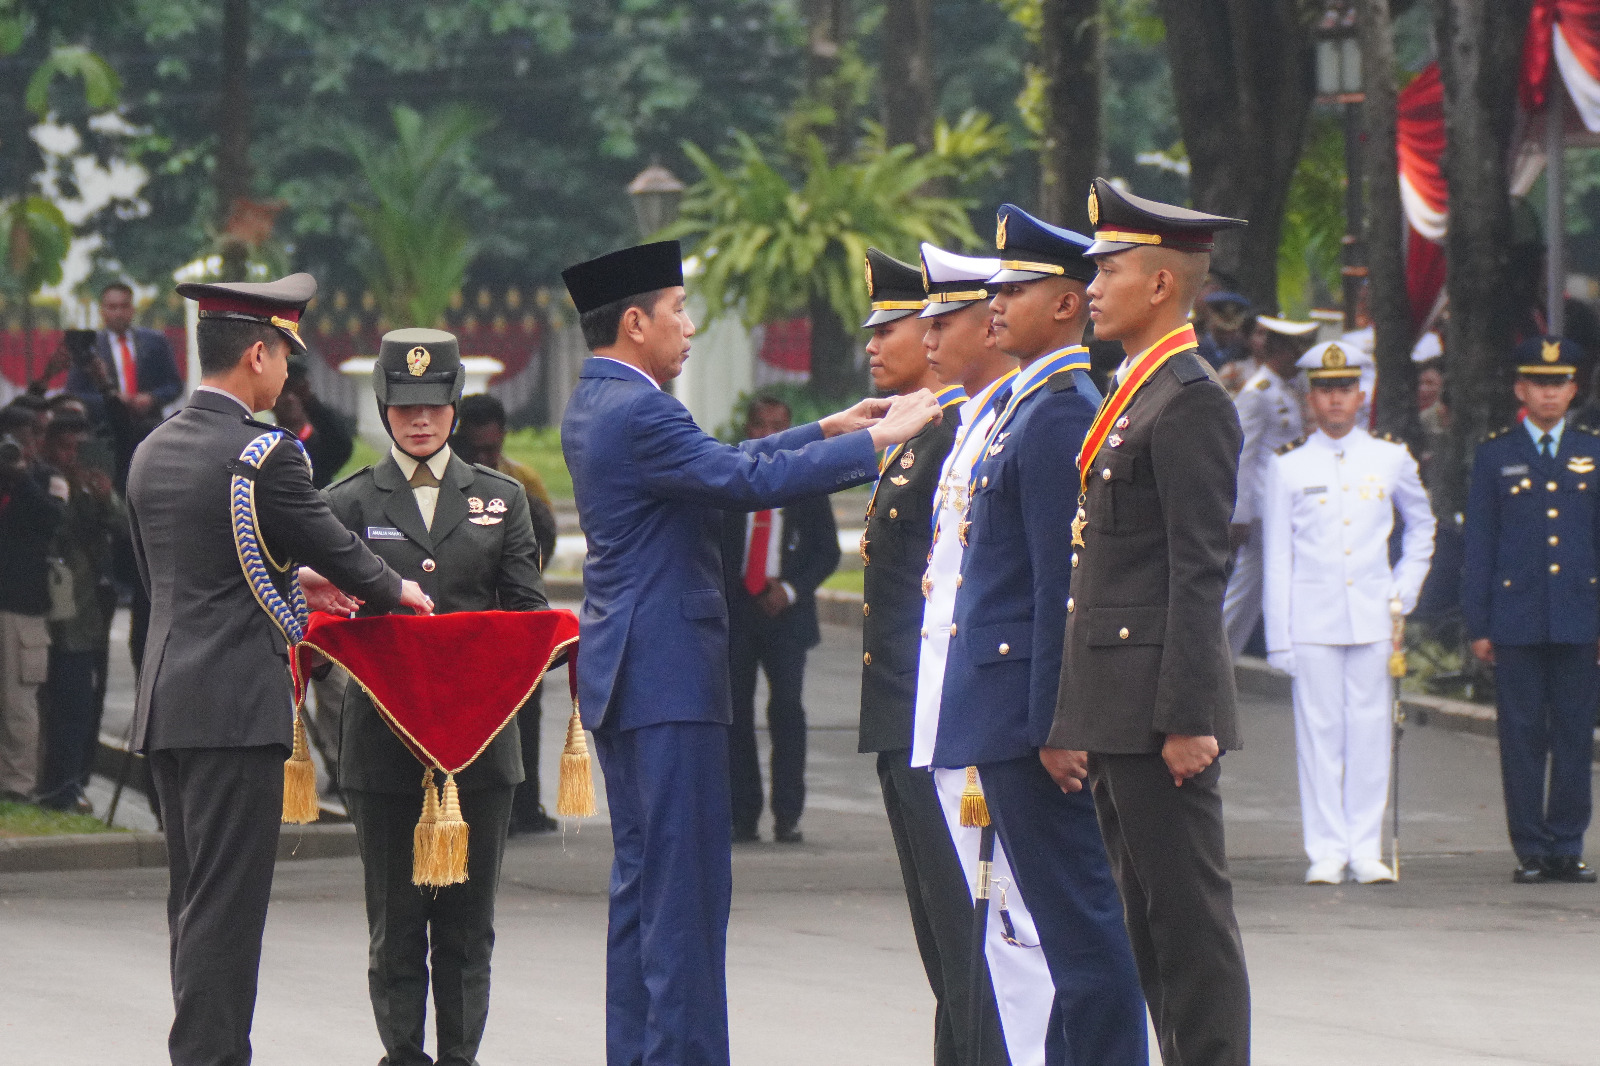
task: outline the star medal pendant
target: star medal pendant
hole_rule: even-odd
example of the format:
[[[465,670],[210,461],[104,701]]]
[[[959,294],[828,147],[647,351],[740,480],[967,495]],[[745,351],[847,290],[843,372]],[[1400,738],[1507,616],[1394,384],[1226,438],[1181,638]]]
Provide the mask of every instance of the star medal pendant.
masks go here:
[[[921,581],[921,590],[925,599],[930,598],[934,583],[931,574],[931,570],[926,570]]]
[[[1076,547],[1082,547],[1086,546],[1082,536],[1086,523],[1087,518],[1085,508],[1080,504],[1071,525],[1071,546]]]
[[[958,539],[963,547],[967,546],[968,542],[968,532],[972,523],[968,520],[963,519],[958,524]]]
[[[868,549],[869,541],[867,536],[864,531],[859,542],[858,550],[863,562],[864,566],[870,563]]]
[[[909,469],[914,465],[915,459],[914,453],[909,448],[900,456],[899,464],[902,469]]]

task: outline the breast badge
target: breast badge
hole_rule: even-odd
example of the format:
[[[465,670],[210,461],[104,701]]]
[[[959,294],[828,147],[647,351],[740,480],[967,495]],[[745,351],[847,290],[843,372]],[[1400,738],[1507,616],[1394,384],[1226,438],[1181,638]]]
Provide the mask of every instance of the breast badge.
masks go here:
[[[902,469],[909,469],[914,465],[915,459],[914,453],[909,448],[900,456],[899,464]]]
[[[891,483],[899,487],[903,487],[909,483],[909,479],[899,475],[894,475],[890,477]]]
[[[1123,416],[1116,421],[1114,428],[1121,430],[1129,428],[1130,424],[1129,417]]]
[[[1107,442],[1111,448],[1116,448],[1123,442],[1123,438],[1118,434],[1113,433],[1109,438]]]
[[[1574,456],[1567,462],[1567,468],[1572,472],[1580,474],[1587,474],[1593,472],[1596,467],[1594,459],[1584,456]]]
[[[469,497],[467,502],[469,511],[473,516],[468,519],[471,523],[482,526],[489,526],[501,523],[503,519],[501,515],[508,509],[503,500],[499,498],[491,499],[486,505],[479,497]]]

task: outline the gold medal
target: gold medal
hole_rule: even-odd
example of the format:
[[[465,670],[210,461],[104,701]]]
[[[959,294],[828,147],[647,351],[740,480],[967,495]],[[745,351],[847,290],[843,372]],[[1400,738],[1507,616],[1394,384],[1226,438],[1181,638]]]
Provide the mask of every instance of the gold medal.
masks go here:
[[[1087,519],[1085,507],[1081,503],[1071,524],[1071,546],[1076,547],[1086,547],[1082,535]]]

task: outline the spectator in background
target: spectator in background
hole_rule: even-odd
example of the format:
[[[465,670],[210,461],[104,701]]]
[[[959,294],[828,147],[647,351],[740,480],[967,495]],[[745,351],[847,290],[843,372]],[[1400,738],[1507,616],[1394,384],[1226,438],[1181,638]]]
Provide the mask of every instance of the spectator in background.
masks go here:
[[[127,526],[127,514],[106,473],[82,461],[81,450],[90,439],[90,422],[81,414],[69,411],[54,418],[46,430],[41,459],[67,482],[69,490],[64,516],[51,551],[70,576],[69,615],[58,602],[52,604],[48,674],[41,706],[42,753],[36,792],[38,805],[54,809],[93,812],[83,790],[91,769],[102,710],[111,618],[117,598],[109,580],[113,537]]]
[[[1250,346],[1250,327],[1253,321],[1253,310],[1249,301],[1237,292],[1218,290],[1206,294],[1200,302],[1206,307],[1205,319],[1207,326],[1205,335],[1209,343],[1201,346],[1200,352],[1216,370],[1232,362],[1247,358]]]
[[[345,416],[325,403],[313,393],[304,356],[296,351],[289,358],[287,378],[273,410],[277,425],[296,435],[312,461],[312,479],[314,487],[321,489],[330,484],[350,459],[354,449],[354,437],[351,424]]]
[[[61,520],[68,491],[65,480],[43,469],[35,460],[39,444],[34,411],[14,404],[0,410],[0,543],[5,547],[0,552],[0,800],[19,802],[29,800],[36,784],[38,743],[38,688],[47,678],[50,637],[46,617],[50,607],[47,553]]]
[[[73,364],[68,372],[67,390],[83,401],[93,425],[107,427],[115,443],[118,463],[115,482],[122,485],[134,449],[162,419],[162,408],[178,399],[183,387],[170,344],[161,332],[133,325],[134,309],[132,288],[116,281],[101,290],[99,306],[103,328],[96,335],[92,360]]]
[[[479,464],[511,476],[522,484],[527,496],[534,533],[539,545],[539,567],[542,572],[554,551],[557,538],[557,525],[550,497],[539,475],[531,468],[506,457],[502,451],[507,431],[507,415],[502,402],[487,393],[463,397],[458,406],[458,424],[451,443],[452,450],[467,462]],[[542,805],[539,766],[542,708],[542,682],[517,715],[525,777],[514,798],[510,833],[546,833],[558,827]]]
[[[748,842],[759,840],[758,825],[763,806],[763,790],[755,734],[755,698],[758,669],[765,669],[770,691],[767,716],[771,745],[771,807],[775,824],[775,841],[799,844],[803,839],[799,826],[805,798],[806,726],[802,695],[806,652],[820,642],[814,590],[838,567],[841,554],[830,497],[807,497],[781,509],[726,513],[722,546],[729,613],[729,654],[732,691],[732,723],[729,736],[733,840]],[[745,424],[745,440],[761,439],[790,429],[792,414],[786,402],[760,396],[751,402]]]

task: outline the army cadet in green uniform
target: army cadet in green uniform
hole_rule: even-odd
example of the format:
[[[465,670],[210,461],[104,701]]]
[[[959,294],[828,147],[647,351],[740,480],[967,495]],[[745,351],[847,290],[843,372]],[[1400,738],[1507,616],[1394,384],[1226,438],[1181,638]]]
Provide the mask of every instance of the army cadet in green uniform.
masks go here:
[[[473,1066],[488,1014],[495,892],[516,787],[524,778],[516,721],[510,722],[457,780],[464,819],[470,827],[467,881],[434,890],[412,884],[413,832],[421,811],[424,767],[391,732],[362,689],[351,681],[345,695],[338,779],[356,830],[363,865],[370,940],[369,991],[385,1054],[380,1066]],[[326,496],[337,517],[400,575],[413,579],[433,598],[436,612],[547,609],[527,497],[520,484],[505,474],[460,460],[447,445],[464,384],[457,339],[433,329],[404,329],[385,334],[372,378],[377,401],[393,443],[387,457],[327,488]],[[423,1052],[427,994],[431,975],[438,1046],[435,1060]]]

